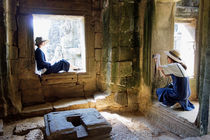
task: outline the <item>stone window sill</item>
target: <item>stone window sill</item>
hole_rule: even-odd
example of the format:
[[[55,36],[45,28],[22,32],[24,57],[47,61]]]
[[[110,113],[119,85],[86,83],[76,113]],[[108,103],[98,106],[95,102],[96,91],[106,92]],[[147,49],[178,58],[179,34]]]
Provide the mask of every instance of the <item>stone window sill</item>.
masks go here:
[[[77,71],[79,72],[70,72],[54,73],[46,75],[41,75],[41,84],[44,85],[48,85],[63,84],[68,84],[72,83],[70,84],[75,83],[75,85],[78,81],[78,75],[87,75],[87,72],[81,72]]]

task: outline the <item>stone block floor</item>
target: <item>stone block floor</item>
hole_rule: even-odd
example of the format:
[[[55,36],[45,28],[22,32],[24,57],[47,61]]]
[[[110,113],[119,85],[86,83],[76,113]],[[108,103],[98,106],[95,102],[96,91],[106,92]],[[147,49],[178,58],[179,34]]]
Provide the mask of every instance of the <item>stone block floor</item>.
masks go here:
[[[100,112],[103,117],[112,125],[112,130],[110,134],[111,135],[110,140],[178,140],[183,139],[179,136],[172,133],[171,133],[165,129],[157,126],[153,124],[145,117],[141,114],[123,113],[117,114],[119,113],[107,112]],[[0,136],[0,140],[43,140],[44,138],[45,133],[44,118],[42,117],[32,117],[34,118],[29,118],[27,119],[10,122],[4,122],[4,135]],[[185,140],[205,140],[210,139],[210,135],[205,135],[207,136],[197,137],[189,137],[184,139]]]

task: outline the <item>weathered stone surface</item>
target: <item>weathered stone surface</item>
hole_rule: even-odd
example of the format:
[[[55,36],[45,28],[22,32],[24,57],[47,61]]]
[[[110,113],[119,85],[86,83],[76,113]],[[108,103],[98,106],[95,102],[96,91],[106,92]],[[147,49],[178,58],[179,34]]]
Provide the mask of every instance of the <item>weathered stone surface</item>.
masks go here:
[[[68,111],[58,112],[54,112],[47,114],[44,116],[46,128],[46,133],[47,137],[49,140],[54,139],[63,139],[67,138],[70,139],[85,138],[101,136],[109,134],[111,130],[112,129],[110,124],[104,119],[96,109],[90,108],[88,109],[81,109]]]
[[[32,88],[30,89],[26,89],[21,91],[22,98],[22,102],[24,105],[28,105],[38,103],[43,103],[45,102],[44,98],[44,94],[43,96],[41,88]]]
[[[25,137],[25,140],[44,140],[44,136],[42,130],[38,129],[33,129],[35,130],[31,130]]]
[[[119,61],[122,61],[131,60],[133,56],[132,49],[133,48],[127,47],[120,47],[119,50]]]
[[[36,13],[37,11],[36,7],[40,7],[41,10],[39,11],[47,12],[47,11],[52,13],[56,13],[56,10],[61,12],[57,12],[58,13],[66,13],[65,11],[72,15],[79,14],[90,14],[91,10],[91,4],[89,0],[85,0],[81,2],[82,1],[64,1],[54,0],[45,4],[40,3],[43,1],[39,0],[36,1],[30,0],[27,1],[21,0],[20,5],[20,12],[23,13]],[[73,7],[71,8],[69,10],[69,7]]]
[[[101,69],[101,62],[96,62],[96,74],[98,74],[99,76]]]
[[[126,61],[128,62],[117,62],[119,77],[133,76],[132,75],[132,62],[130,61]]]
[[[133,33],[131,32],[127,33],[121,33],[120,36],[120,44],[119,42],[120,46],[126,46],[124,47],[128,46],[131,46],[132,45],[132,41],[131,41],[133,38]]]
[[[195,125],[194,123],[190,122],[184,118],[180,117],[169,110],[171,108],[166,108],[161,106],[157,104],[153,104],[149,111],[147,113],[147,117],[156,125],[158,125],[166,129],[167,130],[183,137],[195,137],[200,135],[199,129]],[[164,120],[163,118],[164,115]]]
[[[21,136],[13,135],[10,137],[9,136],[9,140],[24,140],[25,136]]]
[[[42,76],[42,80],[41,84],[44,85],[60,84],[71,83],[69,84],[73,83],[76,83],[77,81],[77,75],[75,74],[68,75],[67,73],[63,73],[61,74],[56,74],[44,75]]]
[[[87,100],[84,98],[72,98],[68,99],[63,99],[58,101],[54,103],[53,102],[53,107],[56,111],[60,110],[58,111],[63,110],[70,110],[84,108],[89,108],[89,104]]]
[[[203,135],[205,136],[197,137],[189,137],[182,140],[209,140],[210,139],[210,135]]]
[[[119,92],[115,93],[115,99],[114,97],[115,101],[115,102],[119,103],[121,105],[128,105],[128,100],[127,93],[125,92]]]
[[[34,129],[44,129],[45,126],[44,123],[43,117],[37,117],[35,118],[27,119],[19,123],[15,126],[14,134],[20,135],[24,135],[26,134],[30,131]]]
[[[102,34],[100,33],[96,33],[95,36],[95,48],[101,48],[102,46]]]
[[[138,109],[138,98],[139,100],[138,95],[138,90],[134,89],[127,89],[128,102],[128,106],[131,110],[135,111],[133,110],[137,111]]]
[[[20,89],[24,90],[24,89],[39,88],[41,87],[40,79],[38,77],[35,79],[24,79],[20,80]]]
[[[45,98],[49,99],[52,98],[63,98],[78,97],[84,97],[83,85],[80,84],[80,85],[69,86],[68,84],[62,85],[52,85],[44,86],[42,89],[43,92],[44,90],[44,94]]]
[[[18,48],[13,46],[10,46],[9,48],[10,52],[9,55],[9,59],[18,59]]]
[[[95,49],[95,59],[96,61],[100,61],[101,59],[101,53],[102,55],[101,49]]]
[[[3,121],[4,120],[0,119],[0,136],[4,135],[3,134]]]
[[[176,9],[176,17],[189,18],[194,18],[198,17],[199,8],[197,7],[191,7],[177,6]]]
[[[53,109],[52,104],[50,103],[45,103],[47,104],[33,105],[35,106],[24,107],[21,113],[22,116],[32,116],[43,115],[52,111]]]

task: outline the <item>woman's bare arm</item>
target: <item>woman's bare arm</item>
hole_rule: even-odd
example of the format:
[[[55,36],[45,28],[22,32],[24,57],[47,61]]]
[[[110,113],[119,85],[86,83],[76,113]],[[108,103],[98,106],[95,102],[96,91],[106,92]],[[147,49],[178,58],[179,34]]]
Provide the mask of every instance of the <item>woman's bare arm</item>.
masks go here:
[[[156,69],[160,71],[161,76],[166,77],[170,75],[166,75],[163,70],[162,65],[160,63],[160,54],[156,54],[154,57],[156,65]]]

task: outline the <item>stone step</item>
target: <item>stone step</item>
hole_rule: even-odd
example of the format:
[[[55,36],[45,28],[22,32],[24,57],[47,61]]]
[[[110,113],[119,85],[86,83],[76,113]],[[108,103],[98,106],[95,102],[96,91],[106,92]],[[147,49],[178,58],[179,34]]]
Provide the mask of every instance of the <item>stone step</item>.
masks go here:
[[[107,95],[103,93],[95,93],[93,97],[83,98],[73,98],[61,99],[57,101],[50,103],[48,103],[36,105],[24,107],[21,113],[21,116],[24,116],[29,117],[43,115],[53,111],[58,111],[71,110],[76,109],[93,108],[97,108],[96,105],[97,100],[101,100],[106,98]]]
[[[31,117],[36,116],[43,115],[52,111],[53,111],[53,108],[52,103],[47,103],[43,104],[40,104],[26,107],[25,106],[20,114],[22,116],[27,117]]]
[[[199,136],[199,130],[194,123],[191,122],[185,118],[181,117],[180,116],[176,114],[171,111],[171,108],[161,106],[159,103],[154,103],[146,115],[150,120],[151,121],[156,125],[164,128],[169,131],[178,135],[184,138],[187,137],[192,137]]]

